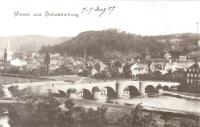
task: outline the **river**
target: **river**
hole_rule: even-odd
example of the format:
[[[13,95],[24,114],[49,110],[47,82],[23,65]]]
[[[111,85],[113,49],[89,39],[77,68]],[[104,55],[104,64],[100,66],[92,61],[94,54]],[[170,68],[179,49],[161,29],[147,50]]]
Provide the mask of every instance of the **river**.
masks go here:
[[[192,100],[183,98],[179,98],[167,96],[160,96],[156,97],[138,97],[130,99],[126,98],[128,99],[123,98],[112,100],[120,103],[137,104],[142,103],[143,106],[161,108],[165,109],[181,111],[193,113],[200,114],[200,101],[196,100]]]

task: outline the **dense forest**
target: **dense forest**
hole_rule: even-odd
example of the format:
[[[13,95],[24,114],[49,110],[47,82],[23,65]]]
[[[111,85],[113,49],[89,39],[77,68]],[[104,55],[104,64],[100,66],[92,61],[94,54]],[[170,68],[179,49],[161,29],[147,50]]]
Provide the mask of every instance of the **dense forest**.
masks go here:
[[[86,51],[87,55],[91,56],[95,58],[115,58],[126,57],[133,58],[137,56],[139,56],[143,57],[148,54],[152,56],[154,58],[159,58],[163,57],[164,51],[168,50],[173,46],[181,53],[185,52],[185,53],[194,48],[196,39],[194,34],[188,34],[161,36],[144,36],[126,33],[127,32],[123,32],[113,29],[108,29],[110,30],[96,31],[89,31],[83,32],[78,35],[77,36],[58,45],[52,46],[46,46],[41,48],[40,52],[44,52],[48,51],[53,53],[56,52],[60,53],[64,55],[66,53],[67,55],[74,56],[83,56],[84,49]]]

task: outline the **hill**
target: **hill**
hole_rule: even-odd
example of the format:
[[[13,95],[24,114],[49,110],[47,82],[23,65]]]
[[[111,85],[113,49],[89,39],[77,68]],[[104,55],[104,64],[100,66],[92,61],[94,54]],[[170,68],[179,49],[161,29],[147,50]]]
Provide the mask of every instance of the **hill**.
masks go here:
[[[45,46],[49,45],[52,46],[58,44],[59,44],[67,40],[69,40],[69,38],[65,37],[52,37],[48,36],[34,35],[26,35],[22,36],[14,36],[4,37],[0,37],[0,44],[1,42],[0,48],[1,50],[5,48],[7,44],[7,41],[11,42],[10,43],[10,48],[15,51],[38,51],[41,47],[47,45]]]
[[[76,36],[60,44],[52,46],[46,47],[42,47],[40,51],[43,52],[49,51],[52,52],[59,52],[62,54],[67,53],[68,55],[75,56],[83,56],[84,49],[86,51],[87,55],[92,56],[96,58],[119,58],[121,57],[126,58],[124,57],[132,58],[138,56],[144,57],[145,55],[149,54],[154,58],[161,58],[166,50],[172,50],[174,51],[176,55],[178,51],[179,54],[187,54],[193,51],[197,46],[197,38],[200,39],[200,35],[195,34],[191,33],[175,34],[170,35],[150,36],[144,36],[132,34],[121,31],[120,31],[113,29],[108,29],[110,30],[96,31],[89,31],[83,32]]]

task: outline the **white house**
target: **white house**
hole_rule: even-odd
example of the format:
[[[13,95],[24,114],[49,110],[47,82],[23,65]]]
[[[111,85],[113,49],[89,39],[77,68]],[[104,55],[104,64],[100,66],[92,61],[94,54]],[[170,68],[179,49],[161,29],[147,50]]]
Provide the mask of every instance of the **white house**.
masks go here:
[[[179,69],[182,69],[186,71],[189,67],[195,63],[196,62],[188,60],[186,61],[180,61],[182,62],[176,61],[177,62],[168,63],[166,64],[165,69],[167,71],[171,70],[173,72]]]
[[[167,51],[164,55],[164,58],[167,60],[171,59],[172,57],[170,53],[168,52]]]
[[[139,74],[147,74],[148,72],[148,65],[147,64],[135,63],[137,64],[133,64],[130,69],[132,73],[132,76],[137,76]]]
[[[25,66],[27,65],[27,61],[17,58],[13,59],[10,61],[10,63],[12,66],[16,66],[20,67]]]

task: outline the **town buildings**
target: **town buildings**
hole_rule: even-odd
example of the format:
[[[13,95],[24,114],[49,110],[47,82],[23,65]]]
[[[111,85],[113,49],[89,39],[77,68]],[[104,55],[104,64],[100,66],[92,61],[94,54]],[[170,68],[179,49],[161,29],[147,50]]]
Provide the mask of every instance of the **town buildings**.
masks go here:
[[[190,92],[196,93],[200,93],[200,67],[198,62],[197,62],[188,68],[186,73],[187,77],[186,79],[187,81],[187,87]]]

